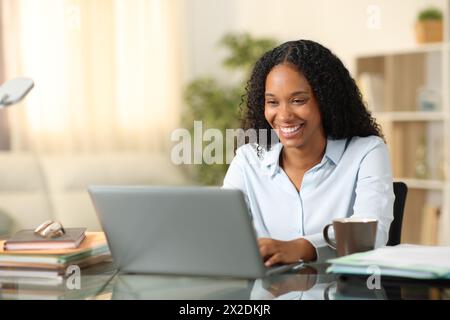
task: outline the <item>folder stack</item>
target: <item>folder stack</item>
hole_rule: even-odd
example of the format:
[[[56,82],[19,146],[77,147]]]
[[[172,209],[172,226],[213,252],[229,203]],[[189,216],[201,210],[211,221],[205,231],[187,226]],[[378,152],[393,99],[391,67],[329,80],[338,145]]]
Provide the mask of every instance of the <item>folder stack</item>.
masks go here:
[[[377,273],[382,276],[418,279],[450,279],[450,247],[442,246],[432,246],[403,244],[396,246],[379,248],[368,252],[358,253],[334,259],[328,260],[331,265],[326,272],[342,274],[370,275]]]

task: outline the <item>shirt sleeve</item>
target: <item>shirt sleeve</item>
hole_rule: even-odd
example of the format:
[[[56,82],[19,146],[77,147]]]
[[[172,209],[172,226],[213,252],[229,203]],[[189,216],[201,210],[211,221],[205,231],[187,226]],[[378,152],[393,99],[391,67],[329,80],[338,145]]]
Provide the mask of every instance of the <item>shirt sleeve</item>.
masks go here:
[[[224,178],[222,188],[229,189],[238,189],[242,191],[246,194],[244,177],[243,170],[242,161],[240,153],[240,150],[238,150],[230,165]]]
[[[379,143],[371,150],[370,150],[362,161],[359,169],[357,183],[355,192],[356,196],[353,211],[353,216],[358,216],[368,218],[374,218],[378,220],[376,243],[375,247],[385,246],[388,240],[390,226],[393,219],[393,205],[395,197],[393,191],[393,181],[392,174],[387,146],[383,143]]]
[[[376,242],[375,247],[385,246],[388,240],[390,226],[393,219],[393,203],[395,197],[393,191],[393,182],[389,156],[386,145],[380,141],[377,145],[370,149],[362,160],[359,167],[355,192],[355,200],[353,208],[353,216],[358,216],[366,218],[374,218],[378,220]],[[324,238],[322,232],[302,237],[307,240],[315,247],[317,256],[317,261],[325,261],[336,256],[336,251],[328,246]],[[330,227],[330,238],[334,239],[334,235]]]
[[[328,246],[323,237],[323,233],[317,233],[315,234],[309,235],[302,237],[305,239],[309,241],[313,246],[316,250],[317,262],[324,262],[329,259],[335,258],[337,255],[336,250],[335,250]],[[335,238],[332,234],[332,228],[329,229],[330,234],[330,238]]]
[[[248,211],[253,220],[251,212],[251,208],[249,200],[246,186],[243,161],[243,157],[240,149],[238,149],[235,156],[230,164],[230,165],[224,178],[222,188],[227,189],[237,189],[243,192]]]

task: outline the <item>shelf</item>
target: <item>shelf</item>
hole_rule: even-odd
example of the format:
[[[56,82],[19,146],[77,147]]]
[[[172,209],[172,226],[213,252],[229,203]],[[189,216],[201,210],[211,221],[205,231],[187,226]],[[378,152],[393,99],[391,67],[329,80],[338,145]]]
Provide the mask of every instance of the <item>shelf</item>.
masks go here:
[[[446,114],[442,112],[424,111],[399,111],[397,112],[376,112],[373,114],[375,118],[386,121],[399,121],[397,122],[404,121],[444,121],[446,117]]]
[[[445,182],[438,180],[415,179],[413,178],[395,178],[394,181],[403,182],[407,185],[409,189],[415,189],[434,190],[438,190],[443,191],[445,186]]]
[[[400,55],[405,54],[426,53],[437,52],[441,52],[450,48],[450,42],[441,42],[439,43],[417,44],[408,48],[394,48],[389,50],[381,51],[362,52],[359,54],[357,54],[358,58],[370,58],[384,56]]]
[[[450,146],[449,142],[450,132],[450,51],[449,24],[446,20],[446,41],[440,43],[416,44],[411,42],[409,46],[401,48],[379,47],[379,50],[357,54],[355,74],[367,104],[373,116],[382,128],[388,147],[395,181],[404,182],[409,188],[405,206],[405,213],[402,230],[402,241],[406,243],[429,244],[450,244],[450,177],[441,180],[442,171],[446,170],[450,161]],[[433,88],[437,93],[430,98],[439,100],[439,110],[420,111],[418,101],[422,98],[422,88]],[[415,178],[415,173],[424,166],[430,174],[429,178],[421,179]],[[450,16],[450,0],[446,0],[445,15]]]

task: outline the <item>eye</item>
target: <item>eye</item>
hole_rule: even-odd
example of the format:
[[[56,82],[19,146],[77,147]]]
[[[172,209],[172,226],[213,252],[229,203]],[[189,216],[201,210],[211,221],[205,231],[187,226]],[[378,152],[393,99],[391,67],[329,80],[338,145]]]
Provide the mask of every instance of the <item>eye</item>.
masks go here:
[[[304,99],[296,98],[291,101],[295,104],[303,104],[308,100]]]
[[[269,105],[274,106],[278,104],[279,103],[275,100],[266,100],[266,104]]]

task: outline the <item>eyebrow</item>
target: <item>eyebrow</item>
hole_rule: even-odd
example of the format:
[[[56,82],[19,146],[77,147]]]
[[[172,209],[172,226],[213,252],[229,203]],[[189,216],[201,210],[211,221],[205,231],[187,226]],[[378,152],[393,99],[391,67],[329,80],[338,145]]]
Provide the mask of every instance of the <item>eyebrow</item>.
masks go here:
[[[294,92],[290,95],[293,96],[300,94],[309,94],[309,92],[305,91],[297,91],[295,92]],[[275,97],[275,95],[271,93],[265,93],[265,96],[268,96]]]

